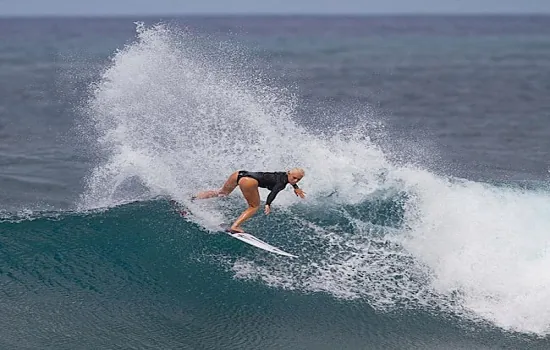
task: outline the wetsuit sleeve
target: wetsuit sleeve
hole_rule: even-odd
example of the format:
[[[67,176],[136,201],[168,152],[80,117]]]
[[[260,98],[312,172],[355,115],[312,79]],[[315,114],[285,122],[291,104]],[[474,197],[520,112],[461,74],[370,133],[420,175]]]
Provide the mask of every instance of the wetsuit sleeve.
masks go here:
[[[296,184],[294,184],[292,185],[294,189],[299,189],[298,185]]]
[[[279,184],[275,185],[269,194],[266,201],[266,205],[271,205],[272,202],[275,198],[278,193],[279,192],[284,189],[286,184]]]

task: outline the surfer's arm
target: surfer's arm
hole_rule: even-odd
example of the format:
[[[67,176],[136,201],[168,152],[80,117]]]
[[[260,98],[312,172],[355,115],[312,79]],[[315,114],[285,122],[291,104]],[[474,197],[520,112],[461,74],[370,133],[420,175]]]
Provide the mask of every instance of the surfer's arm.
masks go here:
[[[286,184],[279,184],[275,185],[269,194],[266,201],[266,206],[270,206],[273,201],[278,193],[279,192],[284,189],[284,188]]]
[[[305,192],[296,185],[298,184],[294,184],[292,185],[294,189],[294,193],[301,198],[305,198]]]

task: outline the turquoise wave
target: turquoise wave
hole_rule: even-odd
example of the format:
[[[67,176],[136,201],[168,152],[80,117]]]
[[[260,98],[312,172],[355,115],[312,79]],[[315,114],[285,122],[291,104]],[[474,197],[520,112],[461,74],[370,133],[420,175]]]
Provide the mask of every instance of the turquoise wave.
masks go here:
[[[376,235],[400,227],[405,196],[397,195],[388,199],[341,207],[318,204],[314,207],[298,206],[283,214],[257,217],[249,225],[263,238],[274,244],[300,254],[299,259],[289,259],[264,252],[218,232],[212,232],[179,216],[174,207],[165,199],[131,203],[104,210],[84,212],[46,212],[4,216],[0,223],[0,305],[1,345],[5,348],[50,348],[61,349],[88,348],[269,349],[292,348],[308,349],[361,348],[442,348],[451,337],[458,346],[492,348],[491,340],[498,336],[500,346],[516,348],[524,345],[547,346],[548,340],[506,334],[490,326],[477,326],[478,332],[473,334],[470,322],[427,308],[411,308],[398,305],[392,310],[380,310],[367,293],[358,298],[346,298],[323,289],[304,288],[318,270],[311,268],[326,258],[344,256],[346,246],[313,234],[320,228],[358,233],[353,223],[357,217],[371,224],[370,234],[353,242],[371,239],[374,253],[389,245],[388,241],[376,241]],[[254,271],[271,271],[274,280],[258,277]],[[299,226],[301,216],[309,217],[308,226]],[[357,283],[364,288],[368,279],[358,279]],[[384,273],[390,274],[397,267],[387,266]],[[287,286],[277,279],[288,275]],[[341,273],[336,265],[331,265],[334,275]],[[395,286],[405,277],[395,275]],[[388,332],[396,335],[388,339]]]

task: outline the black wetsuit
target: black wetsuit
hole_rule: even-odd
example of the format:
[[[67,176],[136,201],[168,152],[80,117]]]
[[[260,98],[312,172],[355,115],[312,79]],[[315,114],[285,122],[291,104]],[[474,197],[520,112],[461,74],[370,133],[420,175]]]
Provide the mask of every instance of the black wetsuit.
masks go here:
[[[284,189],[288,183],[288,176],[286,172],[251,172],[244,170],[238,172],[237,184],[242,177],[248,177],[258,180],[258,187],[266,188],[271,191],[266,200],[266,205],[270,205],[275,198],[278,192]],[[298,188],[297,184],[292,186],[296,189]]]

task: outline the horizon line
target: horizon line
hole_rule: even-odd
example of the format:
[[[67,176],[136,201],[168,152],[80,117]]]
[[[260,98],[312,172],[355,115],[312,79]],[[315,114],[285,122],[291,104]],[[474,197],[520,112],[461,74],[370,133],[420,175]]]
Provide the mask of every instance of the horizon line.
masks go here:
[[[392,12],[350,13],[344,12],[340,13],[314,12],[309,13],[307,12],[191,12],[187,13],[122,13],[88,14],[83,13],[65,14],[0,14],[0,19],[62,18],[117,18],[140,17],[169,17],[173,18],[184,17],[279,17],[310,17],[314,16],[323,17],[408,17],[421,16],[430,17],[441,16],[452,17],[469,16],[473,17],[492,16],[520,16],[543,17],[550,16],[550,12]]]

